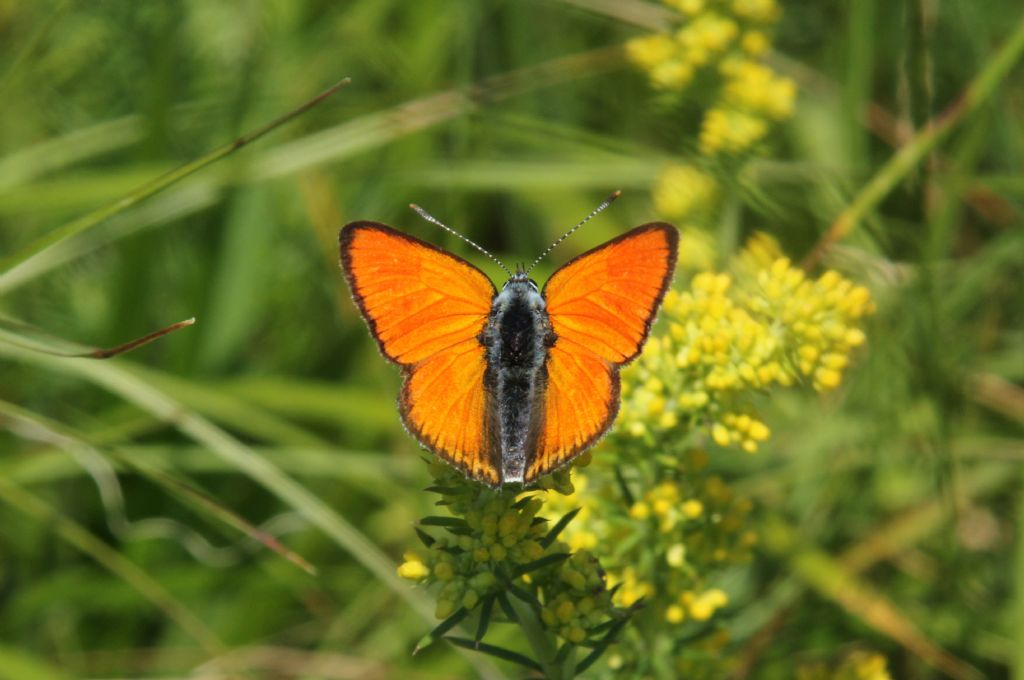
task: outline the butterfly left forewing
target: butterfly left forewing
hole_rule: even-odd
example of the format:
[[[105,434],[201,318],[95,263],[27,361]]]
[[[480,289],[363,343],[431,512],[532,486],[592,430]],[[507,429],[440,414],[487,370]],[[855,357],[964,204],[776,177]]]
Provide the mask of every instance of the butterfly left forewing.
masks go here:
[[[547,359],[547,381],[542,416],[542,426],[535,454],[527,466],[526,481],[530,481],[559,467],[590,446],[608,430],[617,414],[619,399],[619,368],[639,354],[674,271],[678,244],[678,232],[670,224],[652,223],[637,228],[575,259],[557,271],[545,285],[544,295],[555,340]]]
[[[486,394],[483,377],[486,366],[485,349],[477,338],[485,325],[495,291],[492,283],[483,273],[464,260],[380,223],[359,221],[343,228],[340,235],[340,251],[342,266],[354,298],[383,354],[402,367],[404,382],[398,406],[407,429],[429,449],[473,477],[492,484],[499,482],[486,422]]]

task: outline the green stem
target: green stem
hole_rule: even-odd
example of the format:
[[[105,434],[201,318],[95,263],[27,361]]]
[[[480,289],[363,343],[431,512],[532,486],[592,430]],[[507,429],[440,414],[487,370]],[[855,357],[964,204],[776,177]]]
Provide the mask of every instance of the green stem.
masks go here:
[[[954,128],[975,112],[995,93],[997,86],[1006,76],[1024,52],[1024,19],[1022,19],[1011,36],[957,99],[935,122],[913,136],[903,147],[899,149],[862,189],[852,202],[837,218],[803,261],[804,269],[813,268],[832,244],[845,238],[857,228],[865,215],[873,209],[934,149],[949,135]]]
[[[150,181],[123,197],[83,216],[68,222],[32,241],[17,251],[0,260],[0,273],[5,273],[57,243],[94,227],[117,214],[145,200],[203,168],[231,154],[314,107],[351,82],[349,78],[345,78],[297,108],[195,160]]]

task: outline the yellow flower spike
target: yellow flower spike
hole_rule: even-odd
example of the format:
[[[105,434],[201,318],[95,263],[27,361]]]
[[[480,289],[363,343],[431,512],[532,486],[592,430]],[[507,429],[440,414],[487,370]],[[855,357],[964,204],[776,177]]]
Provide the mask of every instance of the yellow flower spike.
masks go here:
[[[752,439],[744,439],[741,443],[741,448],[747,453],[752,454],[757,452],[758,447],[757,442]]]

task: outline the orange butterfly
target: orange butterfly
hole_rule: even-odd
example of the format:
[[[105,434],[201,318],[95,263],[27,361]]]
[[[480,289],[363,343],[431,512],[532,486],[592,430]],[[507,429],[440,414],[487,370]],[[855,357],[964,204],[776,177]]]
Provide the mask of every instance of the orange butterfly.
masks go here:
[[[520,266],[514,274],[475,243],[510,275],[499,293],[485,273],[463,259],[381,223],[360,220],[346,225],[340,232],[340,261],[354,299],[385,357],[402,367],[403,385],[398,404],[405,426],[424,446],[474,479],[496,486],[506,483],[529,483],[563,465],[595,443],[611,427],[619,407],[619,369],[638,355],[675,269],[679,232],[665,222],[644,224],[570,261],[552,275],[541,291]],[[617,197],[614,193],[590,218]],[[425,218],[447,228],[413,205]],[[554,245],[584,223],[584,219]]]

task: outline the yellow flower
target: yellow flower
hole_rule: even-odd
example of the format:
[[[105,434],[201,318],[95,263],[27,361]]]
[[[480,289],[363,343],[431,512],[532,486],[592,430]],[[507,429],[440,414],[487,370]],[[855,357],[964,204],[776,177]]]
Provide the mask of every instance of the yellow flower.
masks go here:
[[[724,606],[728,603],[727,595],[721,589],[711,589],[701,594],[687,598],[687,604],[690,616],[698,621],[704,621],[709,619],[714,614],[716,610]]]
[[[671,566],[675,568],[681,567],[685,564],[686,554],[686,547],[681,543],[676,543],[671,546],[666,553],[666,562]]]
[[[695,213],[707,210],[714,201],[717,190],[717,183],[713,177],[691,165],[672,164],[662,170],[652,190],[652,195],[656,209],[663,217],[675,219],[687,218]]]
[[[682,505],[682,511],[685,516],[690,519],[694,519],[698,517],[703,513],[704,509],[703,503],[701,501],[694,499],[686,500]]]
[[[765,23],[772,23],[778,20],[780,9],[774,0],[733,0],[732,5],[732,9],[735,14],[740,17],[754,22]]]
[[[678,624],[685,620],[686,616],[685,610],[679,605],[673,604],[666,609],[665,618],[669,623]]]
[[[423,562],[418,559],[407,559],[398,567],[397,572],[400,577],[409,580],[418,581],[424,579],[430,574],[430,570]]]
[[[678,53],[678,47],[675,41],[667,35],[661,34],[653,34],[632,39],[626,43],[626,54],[631,61],[641,67],[648,70],[673,58]]]
[[[792,115],[796,93],[795,83],[790,79],[776,75],[774,71],[766,65],[746,59],[739,59],[723,64],[722,71],[728,77],[723,92],[723,101],[731,107],[748,111],[754,114],[762,114],[775,120],[784,120]]]
[[[728,153],[738,153],[747,149],[762,139],[768,132],[767,124],[763,119],[741,111],[714,107],[705,114],[699,138],[699,145],[701,152],[707,155],[714,155],[721,152]]]
[[[674,8],[685,14],[691,15],[695,15],[703,11],[705,4],[705,0],[663,0],[666,5]]]
[[[763,32],[755,30],[751,30],[744,33],[741,39],[741,44],[743,51],[752,56],[760,56],[766,53],[770,47],[770,43],[767,37]]]
[[[650,67],[650,76],[651,84],[657,89],[676,91],[682,90],[692,81],[694,74],[693,66],[678,59],[670,59],[657,64]]]

